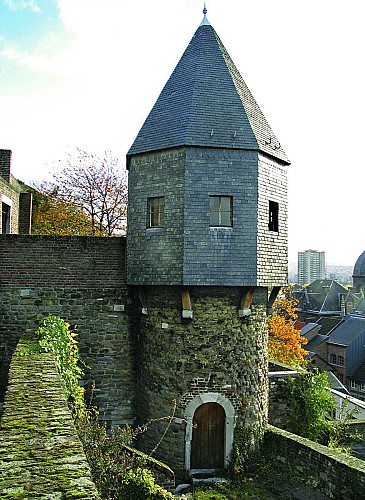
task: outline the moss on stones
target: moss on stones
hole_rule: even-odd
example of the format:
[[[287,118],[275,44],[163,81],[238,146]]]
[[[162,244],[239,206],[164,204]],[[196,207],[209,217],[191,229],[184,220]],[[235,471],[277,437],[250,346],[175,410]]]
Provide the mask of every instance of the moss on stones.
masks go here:
[[[99,495],[92,480],[90,470],[70,414],[52,353],[38,352],[32,339],[28,336],[22,336],[13,356],[9,376],[9,382],[0,429],[0,497],[16,499],[50,498],[55,499],[98,499]]]

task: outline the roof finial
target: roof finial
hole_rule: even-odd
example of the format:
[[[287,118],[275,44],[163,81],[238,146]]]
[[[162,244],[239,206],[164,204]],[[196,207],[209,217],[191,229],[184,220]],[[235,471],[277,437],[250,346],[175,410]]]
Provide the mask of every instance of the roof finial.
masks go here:
[[[204,1],[204,7],[203,12],[204,16],[202,21],[200,25],[200,26],[205,25],[210,25],[210,24],[206,16],[207,12],[206,4]]]

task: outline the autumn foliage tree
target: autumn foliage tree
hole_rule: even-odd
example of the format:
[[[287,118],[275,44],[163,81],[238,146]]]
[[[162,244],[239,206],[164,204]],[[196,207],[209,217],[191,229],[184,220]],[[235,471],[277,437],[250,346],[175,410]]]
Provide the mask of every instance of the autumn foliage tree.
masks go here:
[[[87,152],[77,148],[74,154],[69,154],[66,164],[61,166],[54,172],[52,181],[35,186],[43,197],[38,206],[38,213],[35,218],[36,230],[39,234],[70,234],[111,236],[124,234],[126,227],[127,201],[127,180],[118,165],[118,160],[111,152],[107,152],[101,157],[93,153]],[[54,224],[60,224],[60,228],[55,233],[49,233],[47,227],[51,225],[50,219],[54,220]],[[67,218],[70,223],[70,233],[67,233]],[[65,233],[60,231],[65,222]],[[40,227],[43,220],[44,228]]]
[[[292,366],[302,365],[306,362],[304,358],[308,352],[302,347],[307,343],[307,339],[301,336],[299,330],[295,329],[294,322],[297,317],[297,301],[286,298],[280,298],[275,301],[272,315],[268,318],[269,336],[269,356],[273,359]]]
[[[32,234],[53,235],[65,236],[68,235],[90,236],[95,234],[90,219],[83,211],[72,204],[67,203],[60,199],[45,185],[40,185],[37,190],[32,188],[33,196],[32,225]]]

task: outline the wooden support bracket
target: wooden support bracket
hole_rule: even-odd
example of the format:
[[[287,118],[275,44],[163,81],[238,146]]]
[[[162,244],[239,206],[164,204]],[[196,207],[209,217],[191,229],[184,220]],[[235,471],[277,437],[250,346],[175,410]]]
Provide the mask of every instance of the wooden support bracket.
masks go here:
[[[271,291],[268,301],[268,305],[267,312],[268,315],[271,315],[272,313],[273,304],[277,297],[280,291],[281,287],[279,286],[274,286]]]
[[[240,318],[245,317],[247,317],[251,315],[251,307],[253,298],[254,290],[253,288],[244,288],[241,298],[240,302],[239,311],[239,316]]]
[[[185,319],[191,319],[193,318],[193,314],[189,290],[188,288],[184,288],[181,293],[182,303],[182,318]]]

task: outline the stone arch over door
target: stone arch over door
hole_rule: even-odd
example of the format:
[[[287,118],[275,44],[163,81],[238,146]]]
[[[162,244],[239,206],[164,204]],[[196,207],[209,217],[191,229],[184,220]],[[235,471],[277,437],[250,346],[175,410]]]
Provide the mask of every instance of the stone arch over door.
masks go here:
[[[223,408],[225,415],[224,449],[224,466],[228,465],[233,443],[233,437],[235,414],[234,408],[231,402],[223,395],[216,393],[212,393],[203,393],[193,398],[187,406],[184,413],[184,417],[186,421],[185,444],[185,470],[191,470],[191,459],[193,430],[193,421],[196,410],[202,405],[208,403],[216,403]]]

